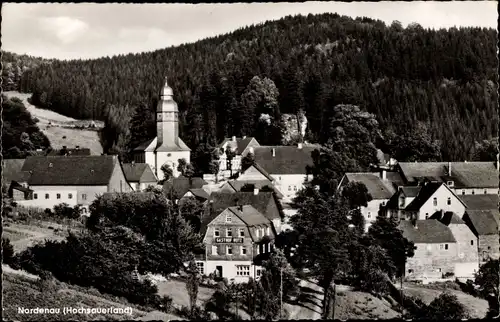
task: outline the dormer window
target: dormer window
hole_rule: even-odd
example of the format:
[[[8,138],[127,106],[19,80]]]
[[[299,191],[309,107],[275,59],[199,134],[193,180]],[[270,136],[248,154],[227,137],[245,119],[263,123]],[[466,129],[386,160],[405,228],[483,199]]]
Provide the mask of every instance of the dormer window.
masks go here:
[[[455,186],[454,185],[454,181],[447,181],[447,185],[451,187]]]
[[[405,199],[406,198],[402,197],[400,199],[400,208],[403,208],[405,205]]]

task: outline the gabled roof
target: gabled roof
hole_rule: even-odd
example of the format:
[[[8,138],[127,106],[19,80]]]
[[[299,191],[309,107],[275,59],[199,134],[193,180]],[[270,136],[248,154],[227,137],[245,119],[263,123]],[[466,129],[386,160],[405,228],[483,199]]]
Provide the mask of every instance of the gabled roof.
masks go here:
[[[22,169],[26,159],[3,159],[2,162],[2,182],[9,184],[13,181],[20,182],[26,182],[30,175],[28,172],[23,172]]]
[[[70,156],[90,156],[91,152],[89,148],[72,148],[68,149],[63,149],[53,150],[51,151],[46,155],[51,156],[65,156],[63,155]]]
[[[254,160],[271,175],[288,174],[306,174],[306,166],[313,166],[313,160],[311,154],[314,150],[319,149],[319,145],[304,145],[300,148],[297,146],[262,146],[254,148]],[[275,156],[273,156],[273,148],[274,150]]]
[[[416,163],[400,162],[398,165],[407,182],[412,182],[426,177],[434,181],[439,181],[443,182],[450,181],[454,181],[454,187],[459,188],[498,188],[498,173],[494,162],[451,162],[451,176],[449,173],[449,162],[426,162]]]
[[[470,223],[478,235],[499,235],[500,220],[500,216],[497,208],[496,210],[467,210],[463,217],[464,221]]]
[[[196,197],[204,199],[208,199],[209,197],[209,195],[204,189],[200,188],[194,188],[189,190],[189,192],[190,192]]]
[[[257,195],[252,192],[237,192],[233,193],[213,192],[210,196],[208,206],[205,213],[203,222],[210,222],[218,214],[225,209],[233,206],[244,205],[251,205],[264,215],[267,218],[271,220],[277,219],[281,219],[281,215],[279,212],[278,202],[274,197],[273,192],[259,192]],[[275,203],[277,207],[269,207],[271,203]]]
[[[157,137],[154,138],[146,141],[140,144],[140,145],[133,149],[134,152],[152,152],[156,151],[159,152],[182,151],[191,151],[191,150],[184,142],[181,138],[178,138],[178,144],[176,145],[171,145],[159,147],[158,150],[156,146],[157,144]]]
[[[499,206],[499,195],[476,194],[478,195],[460,195],[459,197],[467,206],[467,210],[498,210]]]
[[[31,173],[28,181],[28,185],[108,185],[114,170],[115,166],[120,164],[116,156],[112,155],[103,155],[99,156],[76,156],[72,157],[58,156],[49,156],[45,157],[39,156],[27,157],[22,169]]]
[[[398,188],[397,192],[390,198],[386,205],[388,209],[399,209],[399,200],[400,196],[404,196],[406,198],[415,198],[421,190],[421,186],[403,186]]]
[[[458,215],[453,212],[446,212],[444,213],[440,212],[436,212],[436,213],[429,217],[429,219],[435,219],[448,226],[451,224],[465,224],[465,223]]]
[[[416,220],[416,228],[411,221],[403,220],[399,223],[398,228],[403,231],[403,236],[416,244],[447,243],[452,243],[457,242],[450,228],[437,220],[433,219],[429,219],[425,220]]]
[[[127,181],[132,182],[156,182],[157,180],[149,165],[146,163],[123,163],[122,166],[125,176]]]
[[[237,155],[241,155],[248,146],[250,143],[254,138],[255,137],[245,137],[243,138],[235,138],[235,141],[231,138],[224,138],[223,142],[218,145],[218,149],[219,149],[223,148],[226,143],[229,148],[234,149]]]
[[[461,203],[463,203],[444,183],[440,182],[428,182],[421,188],[417,196],[405,209],[411,211],[418,211],[435,193],[442,186],[449,190]]]
[[[395,190],[392,186],[388,181],[384,182],[377,173],[346,173],[344,178],[348,179],[346,183],[354,182],[363,183],[366,187],[368,191],[374,200],[381,199],[388,199],[392,197],[395,192]]]
[[[242,187],[248,184],[253,185],[256,189],[261,189],[265,187],[269,187],[273,189],[279,199],[283,199],[283,194],[275,187],[271,181],[267,180],[231,180],[226,183],[226,184],[231,187],[235,191],[233,192],[237,192],[241,191]]]
[[[272,222],[261,213],[251,205],[245,205],[241,207],[242,208],[235,206],[227,208],[242,220],[246,225],[250,227],[255,226],[269,224]]]
[[[274,179],[266,170],[261,167],[258,163],[254,162],[253,164],[242,172],[241,175],[245,174],[249,169],[253,168],[257,170],[259,172],[270,181],[274,181]]]
[[[179,177],[170,179],[164,183],[163,187],[163,191],[167,197],[172,194],[174,198],[179,199],[183,197],[190,189],[199,189],[208,183],[202,178],[198,177],[187,178],[189,177],[180,176]]]

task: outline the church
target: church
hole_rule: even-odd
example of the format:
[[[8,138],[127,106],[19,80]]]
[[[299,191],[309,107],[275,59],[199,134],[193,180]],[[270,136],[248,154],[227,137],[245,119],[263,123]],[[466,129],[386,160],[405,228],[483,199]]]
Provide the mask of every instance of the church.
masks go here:
[[[160,99],[156,109],[156,120],[157,136],[153,139],[146,141],[134,149],[134,161],[138,163],[145,163],[149,164],[153,171],[160,180],[164,178],[161,168],[164,164],[168,164],[172,168],[174,177],[176,177],[180,174],[177,169],[179,159],[184,159],[190,164],[190,149],[179,137],[179,128],[178,107],[173,98],[173,92],[172,88],[168,86],[167,79],[165,77],[165,83],[160,95]]]

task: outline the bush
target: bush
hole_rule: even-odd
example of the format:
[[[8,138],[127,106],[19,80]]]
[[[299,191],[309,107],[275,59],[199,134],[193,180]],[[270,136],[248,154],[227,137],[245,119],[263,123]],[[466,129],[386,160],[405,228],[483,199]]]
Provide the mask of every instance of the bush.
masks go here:
[[[2,237],[2,263],[9,265],[12,263],[14,256],[14,249],[9,239],[7,238]]]
[[[359,283],[359,290],[367,292],[380,296],[382,296],[387,294],[389,290],[388,279],[387,275],[383,272],[381,270],[369,269],[362,278]]]

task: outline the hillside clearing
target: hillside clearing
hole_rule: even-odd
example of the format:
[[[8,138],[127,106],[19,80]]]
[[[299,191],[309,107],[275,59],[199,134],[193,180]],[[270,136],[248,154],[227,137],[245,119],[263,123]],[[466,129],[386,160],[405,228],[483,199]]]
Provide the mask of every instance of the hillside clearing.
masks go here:
[[[457,296],[458,300],[462,303],[469,312],[471,318],[481,319],[485,317],[488,311],[488,303],[486,300],[479,298],[473,296],[457,290],[446,290],[450,293]],[[420,287],[412,285],[403,285],[404,292],[408,295],[413,296],[419,298],[424,302],[428,304],[437,297],[445,291],[441,290],[438,290]]]
[[[21,93],[14,91],[2,92],[8,98],[16,97],[21,99],[26,108],[33,118],[39,119],[38,120],[37,124],[41,131],[46,135],[54,149],[60,149],[64,146],[71,147],[79,146],[83,148],[89,148],[92,155],[101,155],[103,151],[98,134],[96,130],[79,129],[62,127],[60,124],[68,123],[78,123],[82,121],[65,116],[49,110],[39,108],[29,103],[28,98],[32,95],[28,93]],[[48,123],[54,123],[51,125]]]
[[[345,320],[350,319],[390,319],[397,318],[401,315],[392,309],[390,303],[385,300],[380,299],[368,293],[346,290],[348,291],[339,291],[336,296],[335,313],[335,319]]]
[[[53,230],[46,228],[16,224],[10,224],[3,228],[3,236],[9,238],[13,246],[16,253],[21,252],[31,246],[38,242],[42,242],[46,240],[56,240],[60,241],[65,239],[66,232],[62,232],[58,234]]]

